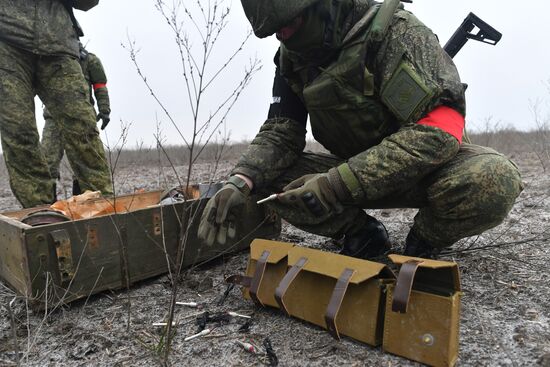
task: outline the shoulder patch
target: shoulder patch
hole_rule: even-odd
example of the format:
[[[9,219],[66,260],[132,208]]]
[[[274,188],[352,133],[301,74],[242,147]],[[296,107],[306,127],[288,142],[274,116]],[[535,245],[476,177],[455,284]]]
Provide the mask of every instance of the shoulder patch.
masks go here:
[[[406,62],[402,62],[385,87],[381,94],[382,101],[399,120],[405,122],[409,120],[416,112],[425,107],[427,103],[434,94],[434,91],[428,87],[411,67]]]

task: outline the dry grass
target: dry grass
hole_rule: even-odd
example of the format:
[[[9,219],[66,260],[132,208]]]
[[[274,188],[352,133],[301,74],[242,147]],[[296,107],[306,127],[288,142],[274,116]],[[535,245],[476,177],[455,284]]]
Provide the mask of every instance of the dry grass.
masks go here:
[[[137,165],[145,167],[158,166],[167,167],[172,164],[175,166],[183,166],[188,164],[189,160],[189,150],[184,146],[171,145],[162,147],[163,152],[159,152],[156,148],[142,147],[130,148],[122,150],[119,159],[119,163],[121,167],[127,167],[133,165]],[[220,144],[210,144],[205,148],[197,161],[198,163],[211,162],[215,161],[218,156],[221,149],[224,149],[223,160],[235,161],[246,148],[248,143],[244,142],[242,143],[234,143],[229,146],[224,146]]]
[[[550,152],[550,130],[519,131],[512,128],[500,129],[496,128],[469,134],[472,143],[490,147],[509,156],[519,153],[534,152]],[[163,146],[164,152],[160,154],[156,148],[140,147],[125,149],[121,152],[119,163],[122,168],[132,165],[147,166],[159,166],[168,167],[171,161],[174,166],[182,166],[187,164],[189,160],[189,153],[185,146]],[[235,162],[250,143],[245,141],[224,146],[223,160]],[[209,144],[204,150],[197,162],[212,162],[217,156],[222,148],[222,144]],[[326,151],[320,144],[314,141],[308,141],[306,149],[316,152],[322,152]]]

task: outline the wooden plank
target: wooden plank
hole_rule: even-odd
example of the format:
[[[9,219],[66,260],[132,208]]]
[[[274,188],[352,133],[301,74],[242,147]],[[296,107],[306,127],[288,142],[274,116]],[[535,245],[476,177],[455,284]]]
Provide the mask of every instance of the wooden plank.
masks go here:
[[[47,293],[49,302],[69,302],[75,299],[82,298],[104,290],[122,287],[121,266],[119,252],[119,232],[116,220],[119,215],[112,215],[84,220],[67,222],[35,227],[28,230],[25,235],[28,249],[28,260],[32,283],[32,299],[44,301]],[[63,282],[60,275],[59,261],[55,249],[55,244],[50,233],[54,231],[64,231],[69,238],[71,251],[74,276],[69,282]]]
[[[19,293],[25,295],[29,293],[31,286],[24,237],[24,230],[31,227],[0,214],[0,278],[4,279],[6,283]]]

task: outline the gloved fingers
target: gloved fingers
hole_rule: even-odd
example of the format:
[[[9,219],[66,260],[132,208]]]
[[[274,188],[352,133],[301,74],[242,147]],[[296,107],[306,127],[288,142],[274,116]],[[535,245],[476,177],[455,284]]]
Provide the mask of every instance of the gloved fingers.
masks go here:
[[[108,115],[102,115],[102,121],[101,130],[104,130],[106,128],[110,121],[110,117],[109,119]]]
[[[296,189],[304,185],[304,183],[310,179],[315,174],[308,174],[310,175],[305,175],[291,182],[283,188],[283,191],[288,191]]]
[[[327,214],[327,210],[317,196],[312,192],[305,192],[301,197],[301,199],[305,205],[309,210],[311,213],[318,217],[320,217],[326,214]]]
[[[277,198],[279,202],[280,203],[284,205],[293,206],[298,206],[300,205],[300,201],[298,196],[298,192],[295,190],[288,190],[290,191],[285,191],[279,194]]]
[[[236,225],[238,216],[239,215],[232,211],[230,211],[226,219],[225,224],[227,228],[227,238],[232,239],[234,239],[236,235]]]
[[[199,238],[205,240],[207,237],[210,223],[209,222],[209,218],[212,212],[216,208],[210,207],[207,205],[204,210],[202,214],[197,234]]]
[[[310,191],[304,191],[300,189],[283,192],[283,193],[279,195],[278,200],[280,204],[295,208],[304,212],[305,213],[311,213],[318,217],[324,216],[326,213],[326,211],[318,199],[315,194]]]
[[[209,246],[213,245],[215,237],[217,230],[217,226],[215,223],[215,213],[217,209],[216,207],[212,206],[209,207],[207,206],[204,211],[199,225],[198,232],[198,237],[202,240]]]
[[[225,191],[230,190],[229,188],[222,191],[218,192],[219,196],[212,198],[218,201],[218,209],[216,213],[215,221],[218,225],[223,223],[226,221],[227,215],[231,206],[231,196],[233,193]]]
[[[212,246],[214,243],[215,237],[217,230],[217,226],[213,224],[209,223],[203,224],[201,223],[198,236],[201,240],[205,242],[207,246]]]
[[[225,222],[218,226],[218,231],[216,236],[216,240],[218,244],[223,245],[225,245],[227,239],[228,229],[228,224],[229,223]]]
[[[228,230],[227,235],[230,239],[234,239],[236,236],[237,231],[237,227],[236,222],[232,220],[228,224]]]
[[[217,230],[217,226],[211,224],[209,227],[209,231],[206,238],[206,242],[207,246],[211,246],[215,243]]]
[[[96,115],[96,121],[99,121],[101,118],[101,113],[100,113]]]

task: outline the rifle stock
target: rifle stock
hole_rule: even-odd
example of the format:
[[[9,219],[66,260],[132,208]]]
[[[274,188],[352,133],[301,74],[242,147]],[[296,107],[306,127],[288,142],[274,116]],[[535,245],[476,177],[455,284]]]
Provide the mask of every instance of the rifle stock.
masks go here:
[[[452,59],[456,55],[468,40],[471,39],[485,43],[495,45],[500,41],[502,34],[474,14],[470,12],[463,22],[445,45],[444,49]]]

